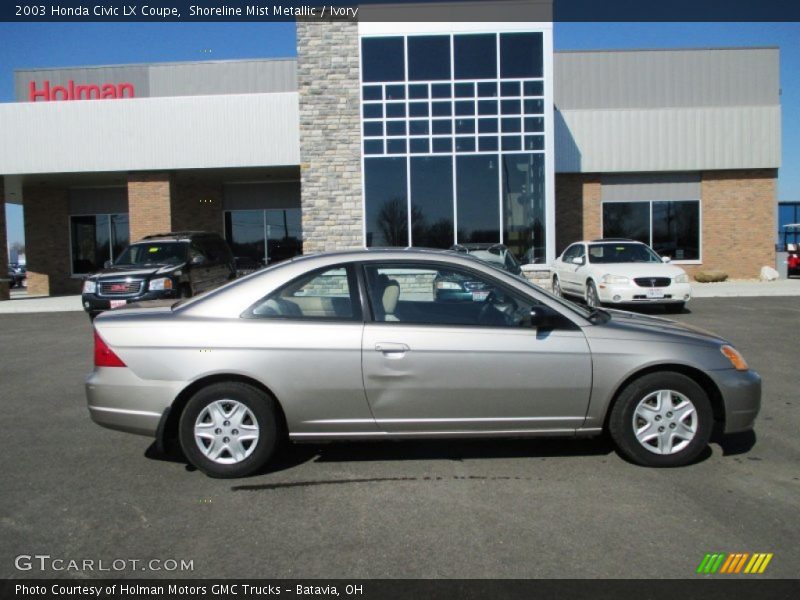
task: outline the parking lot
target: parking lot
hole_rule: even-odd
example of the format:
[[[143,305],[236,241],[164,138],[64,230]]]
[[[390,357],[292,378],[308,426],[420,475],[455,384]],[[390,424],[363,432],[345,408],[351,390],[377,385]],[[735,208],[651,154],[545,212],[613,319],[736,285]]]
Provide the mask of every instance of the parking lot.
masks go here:
[[[0,472],[0,577],[75,575],[68,573],[15,570],[14,558],[21,554],[45,554],[64,559],[193,560],[193,572],[86,573],[82,576],[115,575],[211,577],[365,577],[376,578],[607,577],[690,578],[707,552],[774,552],[765,577],[795,577],[800,559],[800,463],[797,330],[800,323],[798,298],[697,298],[678,319],[728,336],[764,379],[763,409],[755,433],[715,443],[696,465],[670,471],[639,468],[619,458],[605,439],[364,443],[288,447],[271,471],[245,480],[215,480],[154,452],[149,439],[105,430],[89,421],[82,381],[92,364],[91,325],[83,313],[0,315],[0,396],[5,454]]]

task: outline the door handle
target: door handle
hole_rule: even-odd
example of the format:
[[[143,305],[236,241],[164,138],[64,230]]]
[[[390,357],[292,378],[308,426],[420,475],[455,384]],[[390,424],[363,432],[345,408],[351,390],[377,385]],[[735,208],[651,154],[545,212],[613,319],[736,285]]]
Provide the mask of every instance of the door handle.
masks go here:
[[[380,342],[375,344],[375,350],[381,352],[385,354],[402,354],[410,350],[409,346],[405,344],[401,343]]]

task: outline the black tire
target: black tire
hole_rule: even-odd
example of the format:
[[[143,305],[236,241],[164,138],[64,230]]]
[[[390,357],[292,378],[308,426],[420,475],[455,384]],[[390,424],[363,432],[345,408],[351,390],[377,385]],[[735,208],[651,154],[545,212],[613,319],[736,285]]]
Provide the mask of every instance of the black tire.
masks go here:
[[[554,276],[552,282],[552,286],[553,294],[558,297],[563,298],[563,293],[561,289],[560,283],[557,276]]]
[[[685,307],[684,301],[679,303],[670,303],[664,305],[665,312],[669,314],[678,314],[682,313]]]
[[[277,402],[274,398],[263,391],[245,383],[237,382],[220,382],[208,386],[195,393],[187,403],[181,415],[179,423],[179,437],[181,448],[189,462],[211,478],[235,478],[248,476],[262,468],[273,456],[283,435]],[[258,429],[258,438],[252,451],[247,457],[240,461],[227,464],[222,464],[211,459],[203,453],[195,440],[194,430],[197,419],[210,404],[221,400],[230,400],[245,405],[251,412],[255,419]]]
[[[651,373],[634,380],[623,389],[614,405],[609,417],[608,426],[609,432],[620,454],[640,465],[652,467],[674,467],[683,466],[694,461],[707,446],[713,429],[713,413],[709,399],[702,387],[690,378],[680,373],[666,371]],[[694,436],[684,448],[669,454],[659,454],[646,448],[644,443],[637,439],[634,429],[634,412],[643,399],[660,390],[669,390],[684,395],[694,406],[694,414],[696,419]],[[668,420],[663,416],[658,422],[665,424],[660,427],[668,427]]]
[[[599,299],[596,287],[593,281],[587,281],[586,296],[586,304],[591,308],[600,308],[602,304]]]

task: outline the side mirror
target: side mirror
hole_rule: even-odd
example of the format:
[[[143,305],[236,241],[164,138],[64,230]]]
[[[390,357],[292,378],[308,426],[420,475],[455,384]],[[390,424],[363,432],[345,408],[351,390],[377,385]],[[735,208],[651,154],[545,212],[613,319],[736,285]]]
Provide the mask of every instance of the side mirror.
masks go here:
[[[114,263],[110,260],[106,260],[103,265],[104,269],[109,269],[113,264]]]
[[[562,322],[563,317],[557,311],[546,305],[540,305],[532,307],[530,314],[531,326],[538,329],[553,329],[559,326]]]
[[[667,256],[665,256],[661,259],[663,263],[670,263],[671,261],[671,257]]]
[[[196,266],[200,266],[206,263],[206,258],[202,255],[195,255],[191,260],[191,264]]]
[[[576,257],[570,260],[574,264],[579,265],[583,265],[584,263],[584,258],[582,257]]]

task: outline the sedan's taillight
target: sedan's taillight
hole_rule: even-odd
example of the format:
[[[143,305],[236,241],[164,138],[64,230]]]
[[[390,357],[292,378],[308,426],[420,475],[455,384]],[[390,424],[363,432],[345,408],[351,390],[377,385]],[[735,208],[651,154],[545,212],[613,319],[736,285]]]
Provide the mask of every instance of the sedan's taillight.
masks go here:
[[[115,354],[95,330],[94,333],[94,361],[95,367],[126,367],[125,363]]]

